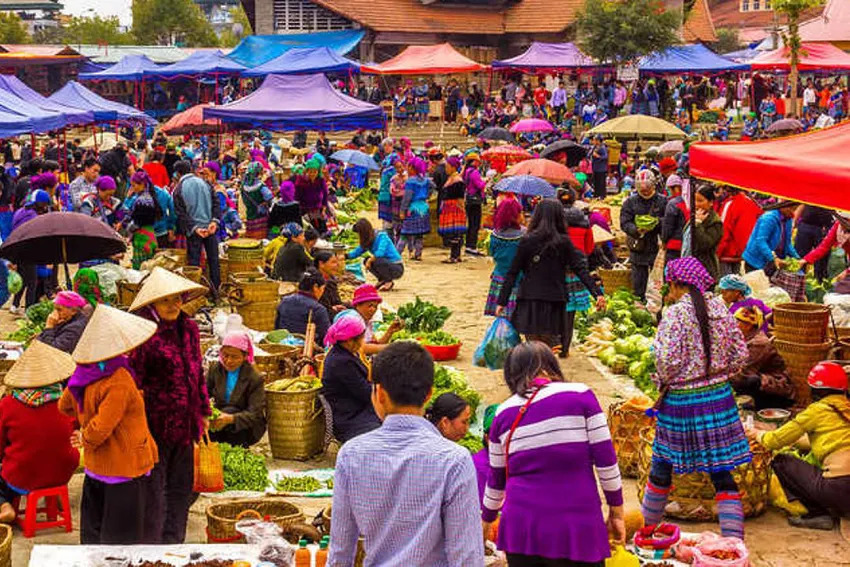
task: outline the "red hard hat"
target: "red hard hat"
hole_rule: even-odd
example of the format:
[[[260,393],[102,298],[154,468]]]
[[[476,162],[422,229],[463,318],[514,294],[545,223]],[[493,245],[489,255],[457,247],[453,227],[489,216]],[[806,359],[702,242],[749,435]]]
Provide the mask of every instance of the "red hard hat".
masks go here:
[[[848,384],[848,379],[847,374],[842,366],[833,362],[821,362],[814,367],[809,374],[808,379],[808,383],[811,387],[836,390],[841,391],[847,390]]]

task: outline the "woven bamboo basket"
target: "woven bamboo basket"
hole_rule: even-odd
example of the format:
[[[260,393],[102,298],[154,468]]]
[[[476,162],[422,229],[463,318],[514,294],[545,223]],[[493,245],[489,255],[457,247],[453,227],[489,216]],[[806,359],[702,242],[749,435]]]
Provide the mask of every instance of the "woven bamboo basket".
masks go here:
[[[0,524],[0,567],[12,567],[12,552],[13,532],[11,527],[4,524]]]
[[[622,401],[613,403],[609,408],[608,421],[612,439],[617,456],[619,466],[622,476],[629,478],[638,478],[639,453],[641,446],[641,434],[654,426],[654,420],[646,415],[645,411]]]
[[[227,255],[221,255],[219,258],[219,281],[222,283],[229,281],[229,263]]]
[[[142,286],[142,283],[131,283],[123,280],[116,283],[117,289],[117,302],[119,306],[125,307],[129,307],[132,303]]]
[[[818,344],[803,344],[776,339],[774,345],[779,353],[785,361],[794,386],[796,407],[805,407],[811,402],[811,395],[807,380],[809,372],[818,363],[828,358],[832,345],[829,341]]]
[[[244,325],[254,330],[266,332],[274,330],[276,314],[277,301],[267,301],[265,302],[249,302],[235,306],[235,311],[242,317]]]
[[[332,506],[327,506],[322,512],[322,529],[325,534],[330,535],[331,529]],[[366,554],[363,545],[363,539],[362,537],[358,539],[357,551],[354,564],[355,567],[362,567],[364,563]]]
[[[233,287],[233,291],[228,291],[228,296],[236,299],[240,301],[257,302],[262,302],[275,301],[279,300],[279,282],[268,278],[265,275],[258,272],[238,272],[229,274],[229,282]]]
[[[323,408],[318,397],[320,387],[312,390],[297,392],[283,392],[266,389],[268,428],[269,442],[274,459],[285,459],[306,460],[320,453],[324,447],[325,423]]]
[[[290,502],[279,497],[262,497],[264,498],[234,500],[209,505],[206,510],[207,522],[207,543],[244,543],[244,537],[236,531],[235,526],[239,520],[252,517],[262,519],[266,518],[284,529],[293,524],[303,522],[304,516],[301,508]]]
[[[850,339],[850,327],[834,327],[836,338],[839,339]]]
[[[599,268],[597,272],[604,286],[605,293],[609,295],[622,288],[632,291],[631,273],[631,269],[613,269],[609,270]]]
[[[161,252],[169,256],[175,260],[180,266],[187,266],[187,249],[171,248],[166,248],[161,250]]]
[[[261,241],[252,239],[236,239],[228,241],[227,256],[228,272],[231,274],[238,272],[254,272],[263,264],[263,253]]]
[[[714,487],[707,473],[692,473],[683,475],[674,475],[672,487],[665,513],[669,517],[685,520],[709,522],[717,519]],[[745,517],[753,517],[765,512],[768,500],[768,492],[772,472],[770,466],[771,452],[759,444],[750,444],[753,455],[752,462],[733,470],[732,475],[738,486],[741,497]],[[638,498],[642,501],[652,462],[652,446],[654,438],[654,429],[648,429],[641,434],[641,446],[639,452]]]
[[[774,330],[775,337],[779,340],[801,344],[823,344],[827,339],[830,314],[829,307],[822,305],[810,303],[783,303],[775,306],[773,310]]]
[[[214,345],[218,343],[218,339],[214,336],[201,335],[200,340],[200,348],[202,356]]]
[[[0,386],[5,384],[4,383],[5,376],[12,367],[15,364],[16,360],[8,359],[0,359]]]
[[[255,352],[254,362],[255,368],[262,374],[265,385],[290,375],[287,371],[288,367],[285,362],[286,358],[284,354],[275,354],[271,353],[263,355]]]
[[[184,277],[196,283],[201,283],[203,272],[201,267],[195,266],[184,266],[180,268],[179,273]]]

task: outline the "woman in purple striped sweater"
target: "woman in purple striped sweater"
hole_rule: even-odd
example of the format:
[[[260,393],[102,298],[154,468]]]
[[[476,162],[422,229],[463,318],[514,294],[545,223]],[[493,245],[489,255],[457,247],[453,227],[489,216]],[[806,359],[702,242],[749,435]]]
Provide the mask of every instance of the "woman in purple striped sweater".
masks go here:
[[[601,567],[610,553],[609,538],[625,543],[625,533],[621,477],[606,418],[593,392],[585,384],[565,382],[556,358],[542,342],[518,344],[509,354],[504,365],[505,380],[513,396],[499,406],[491,427],[489,439],[490,471],[483,499],[482,513],[484,533],[488,533],[500,510],[502,514],[497,546],[507,554],[509,567]],[[603,490],[609,509],[606,527],[597,485],[597,478]]]

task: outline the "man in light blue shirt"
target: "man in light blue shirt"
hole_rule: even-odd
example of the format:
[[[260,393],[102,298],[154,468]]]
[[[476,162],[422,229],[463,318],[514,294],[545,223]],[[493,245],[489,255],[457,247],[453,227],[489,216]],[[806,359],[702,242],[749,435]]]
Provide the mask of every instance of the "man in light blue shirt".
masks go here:
[[[443,438],[437,429],[422,417],[433,388],[434,363],[430,355],[419,343],[403,341],[390,345],[374,358],[372,403],[383,424],[379,429],[361,435],[347,442],[340,451],[336,465],[329,567],[351,567],[354,563],[358,539],[362,534],[366,551],[365,567],[478,567],[484,560],[476,475],[471,457],[465,449]]]
[[[550,102],[550,105],[554,113],[554,120],[555,124],[560,124],[562,116],[563,116],[566,110],[567,96],[563,81],[559,81],[558,87],[553,90]]]

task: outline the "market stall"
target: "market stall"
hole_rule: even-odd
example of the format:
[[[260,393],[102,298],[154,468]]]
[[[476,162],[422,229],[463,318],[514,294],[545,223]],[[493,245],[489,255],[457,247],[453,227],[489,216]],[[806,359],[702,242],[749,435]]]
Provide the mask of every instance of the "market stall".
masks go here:
[[[226,57],[248,68],[254,68],[280,56],[287,51],[294,48],[303,48],[326,47],[341,55],[351,52],[358,45],[365,35],[365,30],[341,30],[335,31],[308,33],[292,33],[269,35],[249,35],[243,38],[240,42]]]
[[[51,100],[32,89],[14,75],[0,75],[0,88],[33,105],[47,112],[53,112],[62,114],[65,126],[74,126],[90,124],[94,122],[94,117],[93,112],[72,107]]]
[[[494,70],[515,70],[530,74],[548,73],[598,68],[603,67],[589,56],[585,54],[573,43],[555,43],[533,42],[524,53],[512,58],[493,61],[492,66]]]
[[[801,72],[850,70],[850,54],[829,43],[803,42],[800,47],[797,69]],[[777,72],[790,72],[790,50],[787,46],[776,50],[762,53],[750,61],[751,70],[761,70]]]
[[[667,50],[644,57],[639,64],[638,68],[641,73],[652,74],[684,74],[707,75],[732,71],[749,71],[750,65],[743,63],[739,63],[715,53],[700,43],[669,47]]]
[[[242,73],[246,77],[262,77],[273,74],[281,74],[286,75],[295,74],[336,73],[352,74],[360,72],[360,64],[344,57],[327,47],[319,47],[317,48],[294,48],[284,53],[278,57]]]
[[[108,100],[88,89],[78,82],[70,80],[66,85],[50,96],[48,100],[69,107],[93,112],[95,122],[104,123],[143,124],[156,125],[156,121],[141,111],[133,107]]]
[[[486,70],[488,67],[464,56],[448,43],[434,45],[420,46],[409,46],[397,56],[381,64],[370,66],[363,65],[361,70],[365,73],[384,75],[423,75],[469,73]]]

